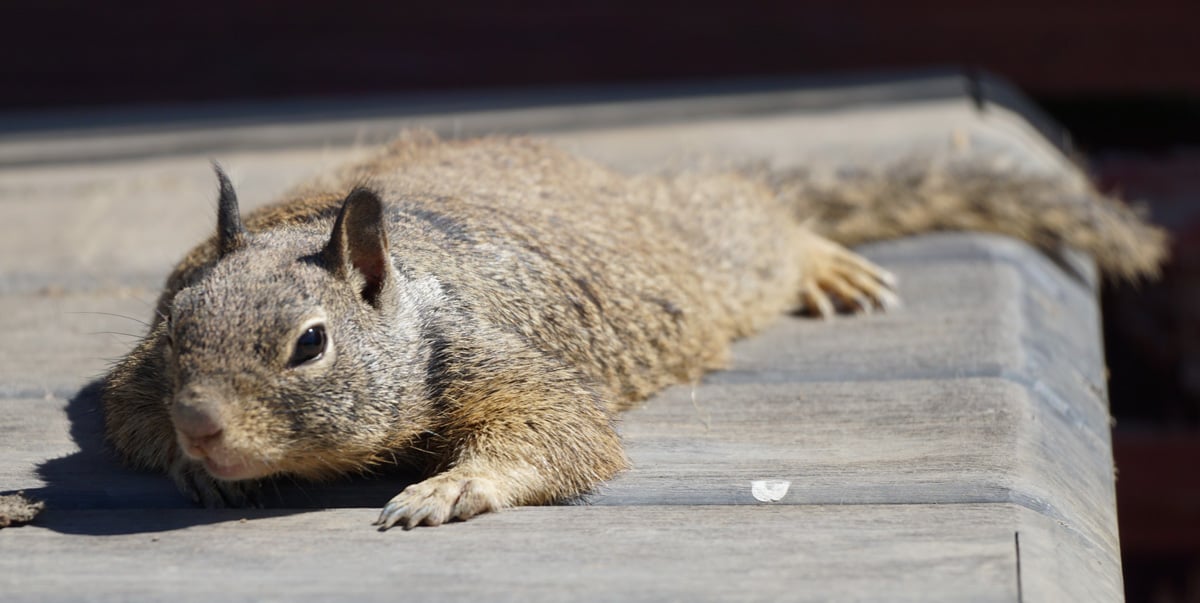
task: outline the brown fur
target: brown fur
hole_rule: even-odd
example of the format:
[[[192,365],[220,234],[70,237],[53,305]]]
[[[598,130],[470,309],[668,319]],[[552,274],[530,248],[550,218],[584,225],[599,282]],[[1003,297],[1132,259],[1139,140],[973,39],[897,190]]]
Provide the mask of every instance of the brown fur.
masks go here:
[[[816,228],[854,242],[870,237],[875,214],[856,214],[853,207],[881,208],[881,198],[903,198],[907,213],[947,209],[956,213],[920,226],[994,226],[995,215],[971,210],[988,203],[955,196],[953,178],[932,190],[893,179],[836,194],[811,187],[795,175],[726,172],[627,177],[534,140],[501,138],[445,142],[423,134],[406,136],[377,156],[297,188],[281,202],[247,216],[240,230],[231,186],[223,189],[220,235],[193,250],[168,278],[150,334],[108,375],[104,398],[110,440],[135,465],[168,471],[183,488],[210,505],[243,503],[245,484],[278,473],[318,479],[404,458],[428,468],[431,476],[396,496],[379,517],[382,525],[431,525],[513,505],[550,503],[583,493],[627,466],[613,423],[615,414],[662,388],[723,366],[730,341],[757,331],[780,314],[801,307],[822,314],[885,305],[893,300],[888,274],[810,229],[796,214],[823,215]],[[1024,219],[1017,231],[1043,244],[1042,236],[1147,248],[1129,265],[1109,261],[1107,268],[1122,276],[1153,271],[1162,243],[1141,223],[1119,212],[1110,221],[1092,219],[1113,211],[1073,202],[1068,234],[1034,224],[1019,206],[1009,212]],[[299,363],[302,337],[315,324],[329,335],[325,353]],[[876,234],[908,234],[913,226],[889,212]],[[983,192],[1011,197],[1019,183],[992,182]],[[1051,183],[1028,184],[1051,206]]]
[[[1064,246],[1089,253],[1107,277],[1129,281],[1158,275],[1167,250],[1165,231],[1145,223],[1139,214],[1128,205],[1099,193],[1085,178],[1032,172],[997,157],[990,160],[937,160],[930,158],[913,158],[870,171],[856,170],[830,177],[816,177],[801,170],[764,175],[781,196],[795,200],[796,214],[813,220],[813,229],[845,245],[941,230],[961,230],[993,232],[1024,240],[1050,254],[1057,254]]]

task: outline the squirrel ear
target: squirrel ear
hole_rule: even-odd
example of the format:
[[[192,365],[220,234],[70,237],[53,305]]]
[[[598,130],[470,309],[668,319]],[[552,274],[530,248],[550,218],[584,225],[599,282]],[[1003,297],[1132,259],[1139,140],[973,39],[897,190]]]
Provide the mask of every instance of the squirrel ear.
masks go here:
[[[216,173],[219,183],[218,222],[218,242],[219,256],[223,257],[244,245],[246,233],[240,217],[236,193],[230,180],[219,164],[213,161],[213,167]]]
[[[355,188],[346,198],[335,223],[331,237],[323,252],[326,264],[337,277],[355,282],[361,276],[361,295],[370,305],[378,307],[380,294],[388,280],[390,260],[383,216],[383,203],[375,192],[365,188]]]

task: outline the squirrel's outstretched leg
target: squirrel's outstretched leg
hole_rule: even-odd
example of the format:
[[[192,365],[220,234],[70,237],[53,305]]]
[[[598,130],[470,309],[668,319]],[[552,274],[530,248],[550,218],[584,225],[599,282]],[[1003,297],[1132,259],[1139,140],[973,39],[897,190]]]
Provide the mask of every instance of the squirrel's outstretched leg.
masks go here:
[[[611,418],[598,394],[579,373],[519,342],[517,336],[493,334],[486,348],[476,351],[452,350],[446,355],[452,362],[439,377],[447,388],[438,395],[447,409],[431,443],[443,451],[434,476],[406,488],[386,505],[375,523],[383,530],[398,524],[408,529],[421,525],[435,526],[454,519],[462,519],[516,505],[546,504],[578,496],[627,467],[627,461]]]
[[[805,229],[798,242],[801,261],[800,308],[802,312],[828,318],[838,312],[869,313],[877,308],[886,309],[898,306],[900,301],[894,290],[897,280],[892,274],[839,244]]]

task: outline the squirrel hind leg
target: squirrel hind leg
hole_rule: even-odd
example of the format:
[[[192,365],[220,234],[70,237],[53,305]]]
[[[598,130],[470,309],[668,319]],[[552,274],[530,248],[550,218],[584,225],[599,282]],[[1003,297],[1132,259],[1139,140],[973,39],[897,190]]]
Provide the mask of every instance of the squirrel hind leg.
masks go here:
[[[895,276],[858,254],[837,243],[813,233],[805,233],[799,252],[801,256],[801,274],[798,313],[828,318],[838,313],[871,313],[877,310],[887,310],[900,306],[900,299],[895,290],[897,280]]]

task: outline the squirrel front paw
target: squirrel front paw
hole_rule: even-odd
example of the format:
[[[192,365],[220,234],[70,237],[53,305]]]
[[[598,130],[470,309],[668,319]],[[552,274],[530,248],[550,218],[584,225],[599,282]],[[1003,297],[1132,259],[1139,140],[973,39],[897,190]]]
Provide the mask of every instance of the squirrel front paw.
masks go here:
[[[439,475],[407,487],[387,504],[374,524],[385,530],[400,523],[406,531],[419,525],[438,526],[452,519],[464,520],[486,512],[497,511],[505,506],[494,480],[475,476],[458,476],[448,473]]]
[[[180,490],[195,502],[209,508],[261,507],[256,483],[251,481],[240,481],[234,482],[218,480],[209,475],[201,463],[182,457],[172,462],[168,472]]]

